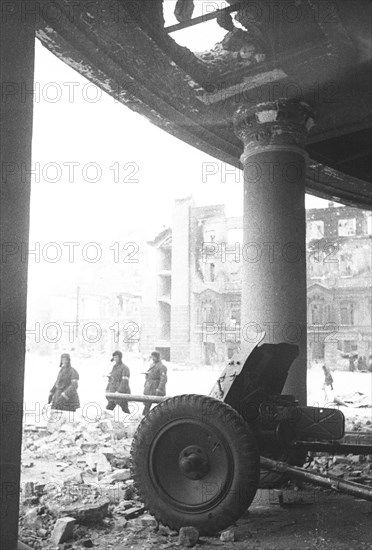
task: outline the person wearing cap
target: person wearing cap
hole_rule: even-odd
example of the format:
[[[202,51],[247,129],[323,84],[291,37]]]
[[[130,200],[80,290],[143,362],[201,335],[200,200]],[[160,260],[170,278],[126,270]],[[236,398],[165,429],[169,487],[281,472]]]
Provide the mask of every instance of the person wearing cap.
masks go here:
[[[151,353],[151,364],[149,369],[146,374],[146,378],[144,388],[144,395],[148,395],[163,396],[166,394],[167,372],[166,366],[162,363],[159,352],[155,351]],[[143,411],[143,415],[146,415],[150,410],[153,403],[145,403]]]
[[[115,362],[109,377],[108,375],[109,380],[106,388],[106,392],[113,393],[117,392],[119,393],[130,394],[131,392],[129,385],[130,371],[128,367],[122,361],[122,351],[115,351],[112,356],[111,361]],[[123,400],[112,400],[108,398],[108,402],[106,408],[108,410],[114,410],[117,404],[120,406],[124,413],[129,414],[128,402]]]
[[[60,370],[55,383],[50,391],[48,402],[53,410],[70,411],[76,411],[80,406],[79,397],[77,392],[79,376],[78,372],[72,367],[70,355],[66,353],[61,355],[60,366],[59,364]]]

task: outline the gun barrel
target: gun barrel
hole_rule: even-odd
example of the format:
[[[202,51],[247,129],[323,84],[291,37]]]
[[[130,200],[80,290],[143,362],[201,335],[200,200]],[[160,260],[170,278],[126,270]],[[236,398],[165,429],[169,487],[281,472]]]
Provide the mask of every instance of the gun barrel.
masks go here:
[[[105,394],[108,399],[113,400],[132,402],[141,402],[145,403],[149,402],[156,403],[160,403],[169,398],[169,396],[165,396],[143,395],[128,394],[116,393],[111,393],[109,392]]]

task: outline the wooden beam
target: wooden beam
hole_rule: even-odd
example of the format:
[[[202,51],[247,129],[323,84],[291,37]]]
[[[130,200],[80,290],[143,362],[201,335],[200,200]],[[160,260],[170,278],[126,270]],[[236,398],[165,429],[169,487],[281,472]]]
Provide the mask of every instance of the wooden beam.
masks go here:
[[[219,9],[214,12],[208,13],[198,17],[170,26],[163,28],[168,34],[200,24],[216,18],[221,14],[226,13],[230,13],[238,11],[242,3],[238,2],[234,4],[225,8]]]

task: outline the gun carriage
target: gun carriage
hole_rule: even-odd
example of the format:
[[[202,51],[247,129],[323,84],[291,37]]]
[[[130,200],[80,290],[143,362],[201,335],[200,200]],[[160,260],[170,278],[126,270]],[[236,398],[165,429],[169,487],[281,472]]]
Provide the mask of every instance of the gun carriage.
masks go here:
[[[265,338],[262,332],[259,342],[233,357],[214,385],[209,395],[181,395],[173,397],[135,396],[120,394],[106,394],[111,398],[124,398],[130,401],[152,401],[158,404],[141,422],[134,436],[131,453],[133,478],[143,502],[158,520],[174,529],[189,525],[195,526],[202,534],[210,534],[223,529],[238,519],[252,502],[258,488],[272,488],[280,486],[290,478],[297,478],[372,501],[372,488],[358,484],[310,472],[301,467],[305,462],[308,451],[323,451],[340,454],[372,454],[371,434],[345,433],[345,417],[338,408],[300,406],[294,396],[281,394],[291,365],[299,353],[297,346],[285,343],[257,345]]]

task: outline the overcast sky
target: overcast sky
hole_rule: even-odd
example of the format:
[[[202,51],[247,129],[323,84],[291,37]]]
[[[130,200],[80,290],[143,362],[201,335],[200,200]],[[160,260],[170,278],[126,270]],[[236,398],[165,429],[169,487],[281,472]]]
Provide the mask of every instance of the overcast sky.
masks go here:
[[[146,236],[151,237],[164,226],[172,224],[172,211],[175,198],[193,195],[197,205],[226,203],[227,216],[242,216],[243,183],[241,171],[224,164],[171,136],[113,99],[58,59],[36,41],[35,92],[32,167],[34,171],[32,181],[30,243],[40,242],[41,247],[49,242],[80,242],[82,247],[87,242],[110,243],[121,242],[122,236],[132,228],[146,228]],[[73,270],[66,253],[57,264],[29,258],[30,291],[47,291],[48,286],[55,288]],[[325,201],[308,196],[307,205],[311,207],[327,205]],[[204,178],[206,168],[217,173]],[[212,26],[212,34],[221,30]],[[208,44],[199,42],[199,50]]]

